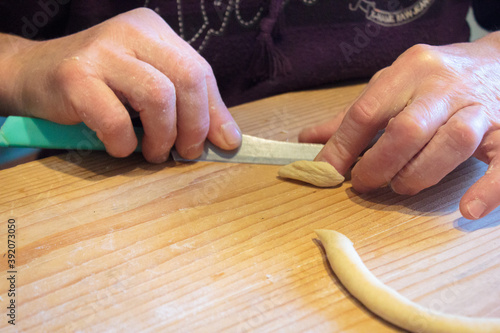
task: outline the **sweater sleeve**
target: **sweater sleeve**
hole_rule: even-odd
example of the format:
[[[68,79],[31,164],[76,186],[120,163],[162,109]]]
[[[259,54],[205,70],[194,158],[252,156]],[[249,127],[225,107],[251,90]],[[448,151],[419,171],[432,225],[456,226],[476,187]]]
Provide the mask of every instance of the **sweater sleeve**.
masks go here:
[[[480,25],[485,29],[492,31],[499,30],[500,28],[500,0],[473,0],[473,7],[474,15],[479,25]]]

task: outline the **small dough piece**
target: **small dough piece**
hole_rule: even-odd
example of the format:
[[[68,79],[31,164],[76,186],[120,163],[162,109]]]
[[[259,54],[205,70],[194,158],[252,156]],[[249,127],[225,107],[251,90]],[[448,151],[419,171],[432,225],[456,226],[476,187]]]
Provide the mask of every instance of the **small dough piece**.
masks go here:
[[[326,251],[329,263],[339,279],[348,291],[371,311],[388,321],[404,329],[412,332],[467,333],[500,332],[500,318],[475,318],[446,314],[428,309],[407,299],[389,287],[385,285],[372,274],[364,264],[354,248],[352,242],[344,235],[332,230],[315,230]]]
[[[345,179],[332,165],[326,162],[318,161],[297,161],[284,166],[279,169],[278,173],[280,177],[302,181],[319,187],[333,187],[342,183]]]

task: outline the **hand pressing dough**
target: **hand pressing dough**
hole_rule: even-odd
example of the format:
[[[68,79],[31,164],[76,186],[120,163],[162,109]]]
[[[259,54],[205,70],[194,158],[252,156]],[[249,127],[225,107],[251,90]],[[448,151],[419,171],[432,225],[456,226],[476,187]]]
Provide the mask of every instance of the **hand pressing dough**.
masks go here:
[[[422,332],[465,333],[500,332],[500,318],[475,318],[445,314],[425,308],[407,299],[392,289],[385,285],[372,274],[364,264],[355,250],[351,241],[344,235],[332,230],[317,230],[316,233],[319,237],[326,251],[328,259],[333,270],[346,289],[370,310],[386,320],[404,329],[414,332]]]
[[[319,187],[333,187],[342,183],[345,178],[330,164],[326,162],[314,161],[297,161],[281,167],[278,173],[280,177],[302,181]]]

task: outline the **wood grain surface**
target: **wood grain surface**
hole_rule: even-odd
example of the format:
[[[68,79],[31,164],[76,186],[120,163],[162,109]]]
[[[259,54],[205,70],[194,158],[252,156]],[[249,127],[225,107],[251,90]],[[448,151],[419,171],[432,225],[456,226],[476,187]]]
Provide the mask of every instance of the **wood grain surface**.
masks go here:
[[[0,248],[0,330],[26,332],[255,332],[391,332],[399,330],[374,316],[346,292],[330,269],[313,230],[321,228],[338,230],[350,238],[366,264],[382,281],[418,303],[445,312],[471,316],[500,318],[500,209],[481,220],[469,221],[462,218],[458,210],[459,199],[466,189],[485,172],[487,166],[475,160],[467,161],[437,185],[411,197],[396,195],[386,188],[366,195],[355,194],[348,180],[339,188],[323,189],[278,179],[276,166],[202,162],[198,163],[150,165],[139,155],[115,160],[104,153],[80,151],[28,163],[0,172]],[[295,141],[301,128],[327,119],[342,110],[363,88],[362,84],[287,94],[236,107],[231,110],[244,133],[280,140]],[[8,219],[15,224],[15,268],[8,266]],[[16,300],[16,326],[8,324],[10,299]],[[15,298],[9,297],[10,281],[10,270],[15,270]]]

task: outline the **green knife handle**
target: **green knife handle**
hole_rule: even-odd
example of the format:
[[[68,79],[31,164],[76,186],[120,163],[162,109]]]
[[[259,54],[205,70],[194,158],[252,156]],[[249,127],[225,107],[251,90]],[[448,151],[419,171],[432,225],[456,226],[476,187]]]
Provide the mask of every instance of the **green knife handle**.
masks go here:
[[[0,146],[9,147],[33,147],[51,149],[86,150],[105,150],[105,146],[98,138],[95,132],[82,123],[75,125],[63,125],[42,119],[12,116],[9,116],[0,130]],[[144,133],[142,128],[134,128],[139,142],[135,151],[141,152],[141,141]]]

